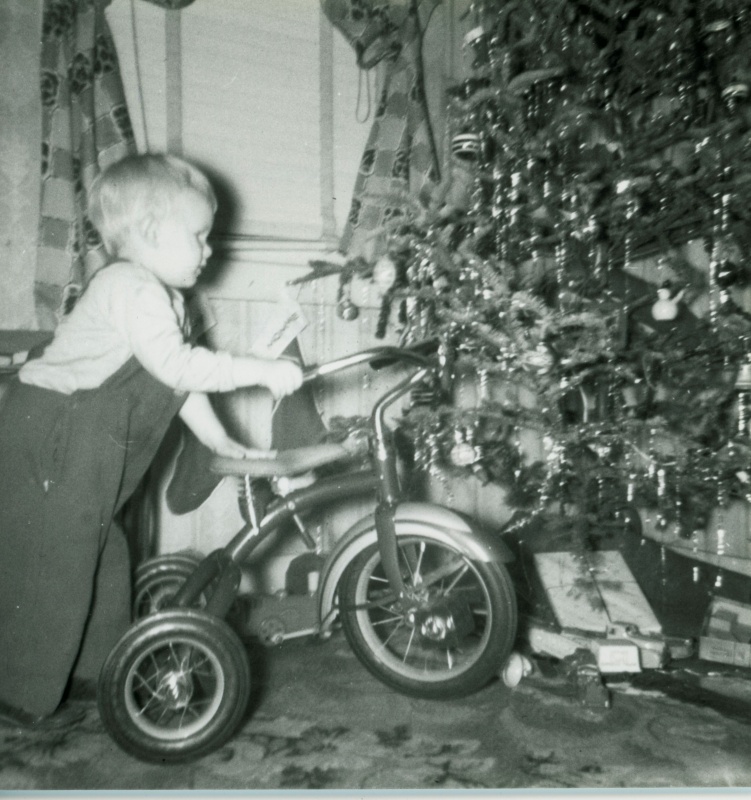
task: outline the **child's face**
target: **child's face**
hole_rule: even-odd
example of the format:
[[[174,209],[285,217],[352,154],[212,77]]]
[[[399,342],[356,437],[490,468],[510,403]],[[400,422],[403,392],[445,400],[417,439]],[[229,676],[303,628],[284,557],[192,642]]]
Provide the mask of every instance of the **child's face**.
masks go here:
[[[175,199],[171,212],[156,224],[146,266],[150,268],[164,284],[176,288],[189,288],[194,286],[211,253],[207,240],[213,221],[213,211],[204,197],[197,192],[185,192]]]

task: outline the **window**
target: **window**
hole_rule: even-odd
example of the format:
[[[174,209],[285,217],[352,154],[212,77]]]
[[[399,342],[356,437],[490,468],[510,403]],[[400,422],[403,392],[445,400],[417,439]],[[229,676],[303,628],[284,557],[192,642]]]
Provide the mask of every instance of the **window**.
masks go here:
[[[241,244],[261,240],[322,242],[335,247],[349,209],[352,188],[370,122],[355,120],[359,90],[366,97],[367,82],[375,76],[358,75],[353,50],[323,16],[317,0],[223,0],[197,1],[181,11],[167,11],[140,0],[114,0],[106,12],[117,44],[126,91],[139,149],[177,150],[206,169],[219,189],[221,211],[215,229],[221,237]]]

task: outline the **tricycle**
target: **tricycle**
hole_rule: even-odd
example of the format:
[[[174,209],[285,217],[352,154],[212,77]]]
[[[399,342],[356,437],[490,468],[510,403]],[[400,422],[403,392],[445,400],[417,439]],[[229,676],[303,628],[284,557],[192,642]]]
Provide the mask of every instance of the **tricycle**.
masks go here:
[[[305,370],[306,383],[364,363],[380,368],[398,363],[411,369],[375,401],[368,423],[366,465],[354,470],[352,449],[339,441],[269,453],[269,457],[240,459],[215,457],[211,469],[239,481],[244,524],[226,545],[197,560],[180,554],[160,556],[140,566],[136,586],[136,620],[112,650],[103,666],[98,685],[98,707],[106,730],[125,751],[146,761],[177,762],[203,757],[228,741],[245,720],[252,686],[247,645],[226,618],[238,596],[243,561],[282,526],[292,525],[312,551],[316,542],[306,526],[306,514],[358,496],[374,496],[374,508],[345,532],[325,557],[315,588],[317,613],[314,633],[326,638],[337,624],[363,666],[392,690],[415,697],[434,699],[456,698],[479,690],[503,669],[514,643],[517,626],[516,594],[506,565],[513,557],[504,542],[464,514],[435,503],[403,499],[394,433],[385,419],[387,408],[414,390],[429,387],[445,394],[445,364],[434,348],[382,346],[349,355]],[[275,497],[263,509],[253,492],[262,478],[276,488]],[[285,491],[294,476],[315,474],[325,472],[307,485]]]

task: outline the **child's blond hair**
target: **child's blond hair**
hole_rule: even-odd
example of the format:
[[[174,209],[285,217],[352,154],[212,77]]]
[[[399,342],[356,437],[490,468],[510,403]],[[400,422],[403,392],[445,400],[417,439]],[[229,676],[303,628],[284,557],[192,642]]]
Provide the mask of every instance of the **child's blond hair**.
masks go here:
[[[185,191],[195,191],[204,197],[212,209],[216,212],[217,200],[209,181],[201,171],[183,159],[170,154],[139,154],[127,156],[110,165],[96,177],[91,188],[88,205],[89,218],[98,231],[109,254],[116,257],[128,240],[134,226],[148,216],[161,220],[169,213],[175,198]]]

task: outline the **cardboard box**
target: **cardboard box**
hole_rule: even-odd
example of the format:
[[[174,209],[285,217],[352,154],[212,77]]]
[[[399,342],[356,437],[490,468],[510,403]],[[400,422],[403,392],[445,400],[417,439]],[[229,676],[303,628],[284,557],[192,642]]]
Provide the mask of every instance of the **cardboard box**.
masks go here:
[[[699,641],[699,658],[737,666],[747,667],[751,666],[751,606],[723,598],[713,598]]]
[[[612,625],[629,624],[642,634],[659,636],[662,632],[661,625],[619,551],[605,551],[582,555],[564,551],[538,554],[534,556],[535,566],[557,621],[562,628],[576,628],[605,636]]]
[[[613,673],[637,673],[641,671],[642,665],[639,647],[635,643],[627,640],[611,639],[597,640],[592,647],[596,658],[599,671],[604,674]]]
[[[530,636],[532,651],[563,657],[578,647],[584,647],[595,654],[601,673],[638,672],[642,669],[653,669],[663,666],[668,656],[668,647],[659,622],[619,551],[603,551],[584,555],[565,552],[539,553],[534,556],[537,571],[560,628],[558,636],[539,630],[533,631]]]
[[[735,666],[751,667],[751,645],[731,641],[713,637],[701,636],[699,640],[699,658],[706,660],[724,663]]]

